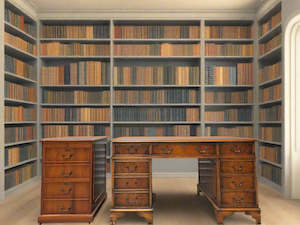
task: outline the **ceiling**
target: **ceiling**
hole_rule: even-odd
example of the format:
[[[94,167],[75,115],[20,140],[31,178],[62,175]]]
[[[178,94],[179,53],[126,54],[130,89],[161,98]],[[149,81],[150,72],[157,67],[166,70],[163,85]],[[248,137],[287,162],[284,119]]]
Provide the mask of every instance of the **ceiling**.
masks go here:
[[[254,10],[262,0],[26,0],[30,2],[41,12],[56,10],[64,10],[68,11],[73,10],[244,10]]]

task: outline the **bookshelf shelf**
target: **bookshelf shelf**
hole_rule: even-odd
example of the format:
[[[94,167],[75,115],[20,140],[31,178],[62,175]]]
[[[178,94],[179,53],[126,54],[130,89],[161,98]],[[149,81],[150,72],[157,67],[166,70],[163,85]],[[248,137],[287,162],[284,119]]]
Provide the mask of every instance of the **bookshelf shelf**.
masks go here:
[[[200,39],[161,39],[163,38],[156,39],[152,39],[148,38],[150,39],[113,39],[114,42],[119,42],[119,43],[123,42],[127,43],[125,42],[199,42],[202,40]]]
[[[93,39],[85,38],[41,38],[40,41],[41,42],[57,41],[60,42],[110,42],[111,39],[105,38],[97,38]]]
[[[37,122],[35,121],[23,121],[19,122],[5,122],[5,125],[15,125],[30,124],[34,124]]]
[[[258,41],[260,42],[258,43],[263,43],[269,40],[273,37],[280,33],[281,33],[282,25],[281,23],[277,25],[270,30],[262,36],[260,37]]]
[[[26,144],[37,142],[37,140],[28,140],[24,141],[18,142],[9,143],[5,144],[5,147],[9,147],[14,146]]]
[[[249,43],[254,42],[254,39],[227,39],[223,38],[225,39],[204,39],[206,43],[207,42],[222,42],[220,43],[225,42],[238,42]]]
[[[21,38],[30,42],[36,42],[36,38],[27,33],[15,26],[10,23],[5,21],[4,23],[5,25],[5,30],[9,32],[10,33],[15,34],[17,36],[21,37]]]
[[[17,48],[11,45],[7,44],[5,44],[5,52],[25,60],[27,61],[30,60],[36,60],[37,58],[37,57],[31,54]]]
[[[278,58],[281,57],[282,46],[280,46],[282,45],[278,46],[275,48],[271,50],[265,54],[259,57],[259,61],[270,61]]]
[[[5,169],[6,170],[14,168],[25,164],[31,162],[35,161],[39,158],[34,157],[36,158],[33,158],[28,160],[22,161],[16,164],[10,166],[6,166]]]
[[[281,142],[277,142],[265,140],[260,139],[259,142],[264,143],[270,144],[277,145],[281,146],[283,144]]]
[[[254,57],[252,56],[205,56],[205,59],[208,60],[223,59],[231,59],[235,60],[236,59],[241,60],[239,59],[249,60],[253,60]]]
[[[280,121],[259,121],[259,124],[281,124],[284,122]]]
[[[89,106],[94,107],[92,106],[105,107],[110,107],[110,104],[77,104],[73,103],[67,104],[62,104],[56,103],[58,104],[44,103],[40,103],[41,106],[46,106],[44,107],[48,106],[51,107],[49,106],[54,106],[69,107],[76,107]]]
[[[244,121],[246,122],[242,121],[227,121],[217,122],[211,121],[213,122],[208,121],[204,123],[207,124],[221,124],[219,125],[226,124],[253,124],[253,121]]]
[[[117,88],[199,88],[203,85],[198,84],[200,85],[158,85],[152,84],[154,85],[115,85],[112,87]]]
[[[12,73],[7,71],[3,72],[5,73],[5,78],[10,80],[13,81],[21,81],[25,83],[30,83],[34,84],[38,83],[34,80],[20,76],[14,73]]]
[[[282,165],[268,160],[260,158],[259,160],[266,163],[273,165],[277,167],[282,168]]]
[[[164,106],[168,107],[185,106],[201,106],[200,102],[199,104],[195,103],[196,104],[190,103],[191,104],[187,103],[170,103],[168,104],[113,104],[114,107],[136,107],[140,106],[143,107],[147,106],[151,107],[149,106],[157,107]]]
[[[52,122],[41,122],[42,125],[51,124],[108,124],[111,122],[109,121],[95,121],[89,122],[73,121],[56,121]]]
[[[154,124],[198,124],[199,126],[200,122],[200,121],[195,122],[181,121],[158,121],[160,122],[156,121],[114,121],[113,124],[142,124],[140,125],[145,124],[151,124],[149,125]]]
[[[261,103],[259,103],[259,106],[264,106],[277,104],[281,104],[282,100],[280,99],[276,100],[273,100]]]
[[[242,103],[241,104],[235,103],[226,103],[222,104],[220,103],[205,103],[204,105],[208,107],[252,107],[253,105],[254,104]]]
[[[110,88],[110,85],[40,85],[41,88]]]
[[[252,85],[205,85],[205,88],[245,88],[249,89],[250,88],[254,88],[254,86]]]
[[[282,186],[262,176],[260,176],[259,179],[259,181],[267,185],[280,192],[282,191]]]
[[[28,105],[36,105],[36,103],[34,102],[27,101],[15,99],[5,98],[5,103],[15,104]]]
[[[40,59],[47,60],[65,59],[99,59],[97,60],[102,59],[110,59],[110,56],[40,56]]]
[[[202,57],[198,56],[113,56],[115,60],[116,59],[199,59]]]
[[[263,87],[270,86],[274,84],[280,83],[282,79],[282,77],[278,77],[278,78],[264,82],[259,84],[259,87]]]

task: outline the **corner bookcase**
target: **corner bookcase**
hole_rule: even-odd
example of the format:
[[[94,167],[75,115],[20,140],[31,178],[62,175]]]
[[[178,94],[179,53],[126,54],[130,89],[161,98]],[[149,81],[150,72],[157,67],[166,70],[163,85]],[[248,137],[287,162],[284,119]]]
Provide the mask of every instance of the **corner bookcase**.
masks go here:
[[[4,127],[4,132],[5,136],[4,149],[4,165],[4,187],[6,192],[10,192],[30,181],[37,176],[38,172],[39,157],[37,129],[38,125],[37,114],[37,88],[38,84],[37,75],[37,24],[36,20],[16,7],[8,1],[5,1],[4,30],[4,95]]]
[[[258,43],[259,47],[258,58],[258,65],[259,69],[258,76],[258,83],[257,83],[259,91],[258,101],[259,109],[259,121],[258,125],[259,131],[259,163],[260,167],[259,171],[261,180],[262,181],[281,191],[283,190],[284,159],[283,138],[284,121],[283,114],[283,106],[284,102],[283,93],[283,86],[282,84],[284,75],[283,72],[282,59],[283,51],[282,34],[281,11],[281,2],[272,8],[264,15],[258,19],[259,32]]]

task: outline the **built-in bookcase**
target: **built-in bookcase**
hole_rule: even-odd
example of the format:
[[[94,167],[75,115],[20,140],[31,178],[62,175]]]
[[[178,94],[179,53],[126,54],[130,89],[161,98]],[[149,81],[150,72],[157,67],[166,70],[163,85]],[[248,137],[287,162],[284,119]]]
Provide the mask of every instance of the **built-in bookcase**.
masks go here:
[[[35,19],[25,13],[13,5],[9,1],[5,1],[5,6],[4,25],[5,29],[4,38],[4,47],[5,51],[4,62],[4,91],[4,120],[5,126],[4,131],[5,135],[4,152],[4,168],[4,186],[6,192],[10,192],[21,185],[30,181],[38,174],[37,169],[38,161],[37,128],[37,72],[37,25]]]
[[[282,191],[283,185],[283,169],[284,171],[283,158],[284,154],[282,134],[283,130],[283,93],[283,87],[282,82],[283,78],[282,57],[282,43],[281,6],[279,3],[258,20],[259,32],[259,36],[258,40],[259,50],[258,65],[259,63],[258,82],[259,94],[258,98],[259,104],[259,160],[260,169],[259,172],[262,180],[276,188]]]

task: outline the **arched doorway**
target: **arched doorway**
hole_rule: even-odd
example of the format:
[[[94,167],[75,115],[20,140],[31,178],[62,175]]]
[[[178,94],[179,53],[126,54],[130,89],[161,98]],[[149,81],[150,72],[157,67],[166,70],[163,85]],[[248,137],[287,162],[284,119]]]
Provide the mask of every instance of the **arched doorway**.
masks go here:
[[[285,197],[295,199],[300,199],[300,15],[298,15],[289,21],[285,31],[285,50],[284,63],[285,67],[284,74],[284,112],[285,126],[284,130],[285,162],[285,170],[284,191]]]

